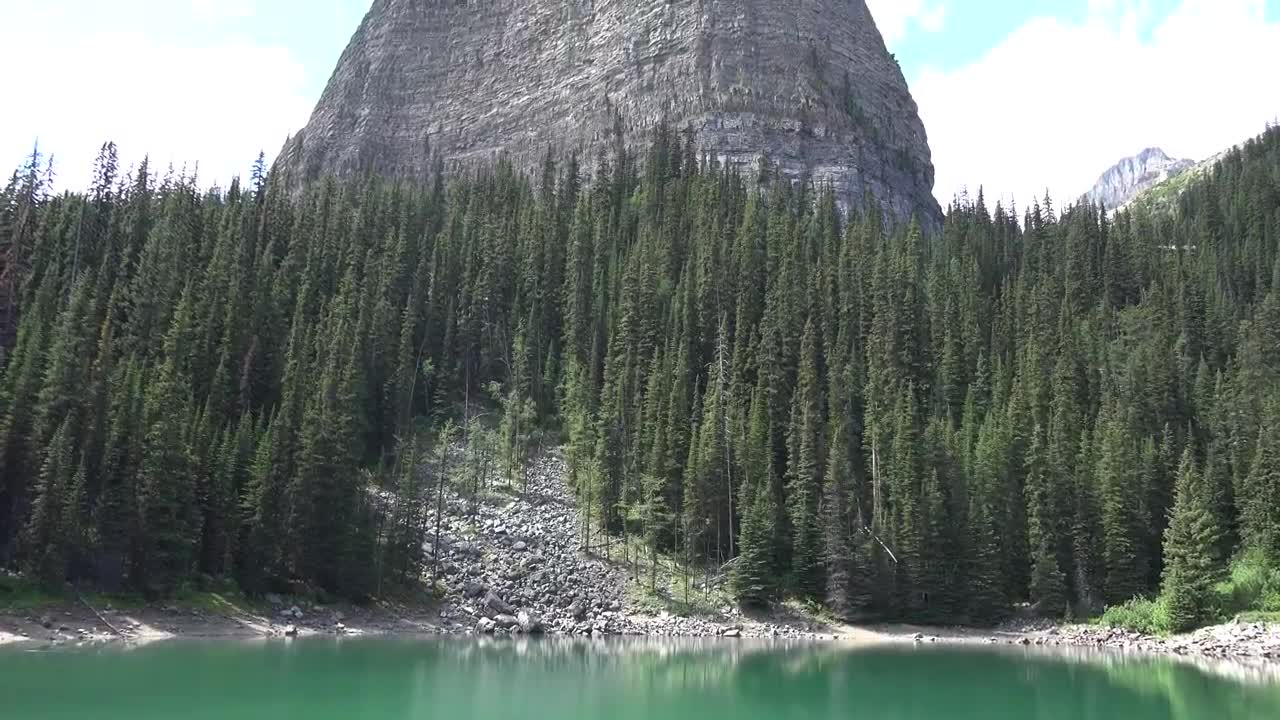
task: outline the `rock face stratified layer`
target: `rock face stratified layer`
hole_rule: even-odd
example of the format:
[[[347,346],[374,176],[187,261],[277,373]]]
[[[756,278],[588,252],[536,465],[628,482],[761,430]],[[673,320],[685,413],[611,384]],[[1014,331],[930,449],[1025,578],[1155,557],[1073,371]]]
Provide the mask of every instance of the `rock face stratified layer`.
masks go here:
[[[919,217],[926,226],[937,227],[942,215],[932,195],[934,173],[924,128],[897,62],[888,52],[863,0],[376,0],[344,54],[306,129],[289,141],[276,164],[295,187],[325,175],[345,176],[368,172],[411,178],[426,178],[437,152],[450,170],[479,165],[504,155],[524,169],[535,169],[549,150],[578,153],[586,167],[614,137],[615,116],[623,118],[627,142],[637,147],[663,119],[676,131],[692,130],[700,151],[745,171],[754,171],[765,156],[787,177],[831,184],[844,204],[859,207],[868,194],[893,218]]]

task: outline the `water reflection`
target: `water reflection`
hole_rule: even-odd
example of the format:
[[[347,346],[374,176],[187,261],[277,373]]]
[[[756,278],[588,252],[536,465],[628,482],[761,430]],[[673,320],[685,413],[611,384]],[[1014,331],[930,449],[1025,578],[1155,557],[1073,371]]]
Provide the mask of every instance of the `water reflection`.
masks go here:
[[[882,720],[982,719],[1273,720],[1280,717],[1280,686],[1274,673],[1217,664],[1212,671],[1172,660],[1077,651],[893,646],[864,647],[685,641],[525,640],[320,639],[250,643],[170,643],[135,649],[0,654],[0,717],[38,718],[309,718],[432,719],[501,718],[629,720],[635,718],[717,720],[863,718]]]

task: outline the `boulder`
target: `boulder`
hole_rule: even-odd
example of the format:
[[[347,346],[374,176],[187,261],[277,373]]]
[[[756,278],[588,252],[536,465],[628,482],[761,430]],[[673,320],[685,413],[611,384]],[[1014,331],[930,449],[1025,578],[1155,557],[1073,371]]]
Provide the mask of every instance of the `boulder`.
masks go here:
[[[543,633],[544,629],[541,619],[538,616],[528,612],[522,611],[517,618],[521,632],[531,635]]]
[[[298,634],[298,629],[296,625],[290,624],[284,628],[284,635],[287,637],[296,637]]]
[[[468,599],[478,598],[484,595],[488,592],[488,588],[482,583],[471,581],[473,582],[468,582],[464,585],[463,594]]]
[[[500,614],[495,617],[494,621],[497,627],[505,630],[509,630],[521,624],[518,618],[509,614]]]
[[[732,639],[736,639],[741,638],[742,634],[741,630],[736,628],[732,628],[727,630],[723,633],[723,637]]]
[[[525,542],[521,541],[517,541],[513,546],[513,550],[517,552],[524,552],[528,550],[528,546]]]
[[[506,602],[494,592],[489,592],[486,598],[485,605],[491,610],[501,615],[514,615],[515,610],[511,605]]]
[[[483,616],[477,623],[475,630],[476,634],[485,635],[492,634],[495,630],[497,625],[494,620]]]

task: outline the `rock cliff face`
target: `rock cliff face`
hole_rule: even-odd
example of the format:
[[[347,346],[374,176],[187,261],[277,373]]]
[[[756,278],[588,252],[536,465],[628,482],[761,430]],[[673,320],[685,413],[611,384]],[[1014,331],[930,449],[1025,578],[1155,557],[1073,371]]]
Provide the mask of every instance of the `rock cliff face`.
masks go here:
[[[376,0],[341,59],[307,127],[288,142],[276,163],[294,188],[328,174],[343,176],[368,172],[414,178],[427,176],[437,153],[451,171],[507,157],[521,168],[536,169],[548,150],[577,153],[589,172],[601,148],[612,146],[616,117],[622,117],[626,142],[638,147],[664,118],[673,131],[691,131],[700,151],[742,170],[754,172],[765,155],[786,177],[831,184],[845,205],[861,206],[868,193],[891,218],[920,217],[925,226],[938,227],[942,214],[932,195],[934,172],[924,129],[898,64],[888,52],[863,0]]]
[[[1084,199],[1104,206],[1108,211],[1122,208],[1141,193],[1182,173],[1195,165],[1193,160],[1173,160],[1160,148],[1149,148],[1133,157],[1125,158],[1104,173]]]

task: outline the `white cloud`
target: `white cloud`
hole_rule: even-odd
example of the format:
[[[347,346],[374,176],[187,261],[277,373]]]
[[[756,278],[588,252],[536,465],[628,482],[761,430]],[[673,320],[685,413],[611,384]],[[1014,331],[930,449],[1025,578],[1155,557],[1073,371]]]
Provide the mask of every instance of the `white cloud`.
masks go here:
[[[944,204],[961,188],[985,185],[989,197],[1014,195],[1021,208],[1048,189],[1060,203],[1086,192],[1106,167],[1149,146],[1159,146],[1174,156],[1201,159],[1256,134],[1280,112],[1280,87],[1271,76],[1280,64],[1280,23],[1266,23],[1264,0],[1185,0],[1169,15],[1153,22],[1147,2],[1091,0],[1087,19],[1077,24],[1042,17],[1028,22],[976,63],[951,71],[925,70],[911,87],[929,134],[937,175],[936,194]]]
[[[918,17],[918,21],[921,29],[927,32],[934,33],[942,31],[945,25],[946,13],[946,6],[940,4],[923,10]]]
[[[912,24],[927,32],[938,32],[943,28],[946,15],[946,7],[940,2],[930,2],[926,0],[867,0],[867,4],[877,25],[883,36],[886,44],[891,48],[903,38]]]
[[[288,134],[304,125],[313,102],[304,68],[287,49],[257,46],[227,36],[203,45],[191,44],[191,38],[154,32],[95,30],[69,31],[43,22],[0,26],[0,67],[29,69],[5,75],[6,97],[17,101],[0,114],[0,171],[5,175],[22,160],[38,137],[42,148],[54,154],[59,189],[77,189],[87,185],[94,156],[103,142],[113,139],[120,147],[122,168],[134,165],[148,152],[154,169],[199,163],[201,184],[227,183],[234,174],[245,175],[260,149],[273,156]],[[252,11],[252,2],[231,2],[218,12]]]

